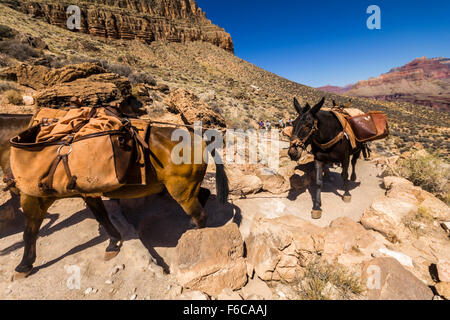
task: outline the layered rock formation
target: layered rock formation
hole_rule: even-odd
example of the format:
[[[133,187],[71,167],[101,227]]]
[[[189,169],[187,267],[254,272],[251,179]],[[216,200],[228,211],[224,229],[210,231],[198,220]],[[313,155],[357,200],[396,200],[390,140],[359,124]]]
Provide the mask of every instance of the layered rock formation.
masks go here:
[[[175,42],[198,41],[210,42],[230,52],[234,52],[233,43],[231,37],[225,30],[215,25],[208,19],[203,11],[199,8],[194,0],[134,0],[130,1],[120,0],[58,1],[3,1],[12,8],[42,19],[51,24],[66,28],[69,15],[65,13],[69,5],[78,5],[81,10],[81,32],[112,39],[139,40],[148,43],[159,40],[163,40]]]
[[[329,92],[340,93],[344,93],[348,95],[367,98],[374,98],[379,100],[394,101],[404,101],[416,104],[425,105],[438,109],[450,111],[450,59],[446,58],[431,58],[421,57],[401,67],[395,68],[384,74],[376,78],[360,81],[353,85],[344,87],[326,86],[317,89]]]

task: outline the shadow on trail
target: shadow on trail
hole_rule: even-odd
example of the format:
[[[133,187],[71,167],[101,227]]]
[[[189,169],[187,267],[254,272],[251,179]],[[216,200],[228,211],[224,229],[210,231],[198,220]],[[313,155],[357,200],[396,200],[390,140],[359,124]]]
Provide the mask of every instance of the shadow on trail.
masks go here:
[[[155,247],[166,248],[174,248],[183,234],[187,231],[195,228],[190,217],[186,215],[180,206],[167,194],[162,194],[140,199],[127,201],[125,206],[121,206],[123,218],[135,229],[138,238],[161,267],[168,273],[169,267],[162,257],[156,252]],[[211,196],[206,206],[206,211],[209,215],[207,227],[212,228],[220,227],[231,221],[239,225],[242,221],[241,210],[232,204],[222,205],[216,201],[215,196]],[[84,209],[56,223],[61,214],[47,214],[45,225],[40,229],[39,237],[43,238],[78,224],[87,219],[95,219],[89,209]],[[99,226],[99,235],[83,243],[76,246],[60,256],[33,269],[33,273],[51,266],[69,256],[73,255],[110,240],[103,228]],[[25,242],[19,241],[8,247],[0,250],[0,256],[5,256],[12,252],[23,248]],[[7,236],[23,231],[24,225],[22,217],[22,222],[15,225],[13,230],[3,236]],[[105,201],[105,205],[109,207],[108,202],[116,203],[116,200]],[[124,241],[136,238],[132,236]]]

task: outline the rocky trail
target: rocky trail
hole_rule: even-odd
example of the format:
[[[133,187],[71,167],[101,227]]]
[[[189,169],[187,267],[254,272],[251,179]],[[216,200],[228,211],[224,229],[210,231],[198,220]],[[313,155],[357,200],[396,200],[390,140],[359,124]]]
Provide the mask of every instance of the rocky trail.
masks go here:
[[[324,215],[320,221],[310,219],[311,196],[307,189],[298,192],[275,195],[266,192],[250,195],[246,199],[234,198],[225,206],[221,206],[212,197],[206,206],[209,213],[208,228],[204,231],[195,231],[191,221],[168,195],[159,195],[135,201],[105,201],[114,223],[126,238],[119,256],[108,262],[103,261],[104,250],[107,244],[107,237],[81,199],[60,200],[51,207],[41,230],[37,248],[38,256],[33,274],[27,279],[13,281],[13,270],[21,258],[23,247],[22,237],[23,221],[19,215],[12,226],[3,231],[0,237],[0,299],[210,299],[239,299],[244,298],[293,299],[299,298],[293,286],[267,280],[275,280],[274,276],[263,278],[267,271],[255,264],[250,255],[259,228],[258,224],[270,221],[280,221],[274,227],[283,227],[289,221],[289,226],[282,232],[288,234],[299,225],[298,234],[303,246],[308,246],[303,230],[329,228],[330,222],[339,220],[347,230],[338,232],[366,233],[358,222],[376,198],[384,197],[383,179],[378,176],[381,169],[370,162],[360,161],[357,168],[359,182],[352,191],[353,201],[346,205],[338,195],[341,191],[340,169],[331,169],[331,179],[326,180],[323,196]],[[180,248],[186,240],[194,248],[202,241],[211,249],[196,248],[195,257],[188,258],[193,272],[200,267],[202,258],[207,258],[209,264],[220,263],[224,273],[231,272],[231,280],[225,284],[226,279],[207,278],[202,291],[201,280],[187,281],[193,275],[187,275],[180,260],[186,259],[190,249],[180,253]],[[232,261],[221,262],[220,258],[208,259],[208,252],[216,247],[208,241],[208,232],[213,232],[209,236],[221,243],[220,237],[236,234],[246,242],[247,258],[244,253]],[[336,254],[345,253],[347,248],[338,249],[350,245],[349,241],[357,241],[352,245],[360,246],[359,239],[353,240],[348,236],[333,238]],[[73,287],[77,269],[80,275],[79,287]],[[289,275],[300,263],[296,262],[287,274],[282,276],[290,279]],[[270,247],[272,239],[262,239],[262,243]],[[247,266],[243,263],[243,273],[238,266],[246,257]],[[272,257],[267,255],[263,264],[270,264]],[[388,242],[378,233],[376,239],[383,238],[382,244]],[[431,291],[425,291],[425,297],[432,297]],[[270,228],[264,228],[263,232],[271,232]],[[232,225],[237,225],[240,230],[234,230]],[[228,268],[226,263],[231,263],[233,267]],[[236,287],[227,290],[227,285]],[[241,284],[236,283],[244,276]],[[358,257],[363,261],[368,257]],[[371,238],[375,232],[370,230]],[[325,254],[327,239],[325,235]],[[280,234],[273,234],[274,239]],[[359,238],[367,238],[366,234]]]

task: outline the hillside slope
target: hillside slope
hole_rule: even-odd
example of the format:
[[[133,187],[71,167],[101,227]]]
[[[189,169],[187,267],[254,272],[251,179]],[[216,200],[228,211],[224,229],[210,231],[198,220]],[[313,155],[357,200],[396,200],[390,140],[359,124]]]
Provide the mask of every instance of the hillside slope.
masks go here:
[[[129,74],[131,69],[152,77],[159,83],[174,88],[182,87],[191,90],[224,115],[230,127],[238,127],[245,128],[255,126],[258,120],[277,121],[281,118],[295,117],[291,99],[296,96],[301,103],[314,103],[326,95],[328,106],[333,99],[342,104],[348,102],[348,97],[325,92],[287,80],[253,65],[210,43],[200,41],[181,43],[162,41],[155,41],[147,44],[137,40],[107,39],[86,34],[72,32],[66,29],[51,25],[30,15],[12,9],[4,4],[0,4],[0,23],[35,38],[41,38],[48,46],[48,50],[40,50],[35,58],[31,58],[30,62],[54,67],[82,61],[98,61],[120,73]],[[363,110],[379,110],[387,113],[390,121],[392,133],[399,138],[392,140],[401,149],[406,149],[415,142],[419,142],[427,147],[447,153],[450,147],[449,139],[450,115],[445,112],[441,112],[404,102],[386,102],[355,98],[352,105]],[[17,64],[14,54],[0,51],[3,66]],[[150,112],[161,107],[159,103],[154,103],[148,106]]]

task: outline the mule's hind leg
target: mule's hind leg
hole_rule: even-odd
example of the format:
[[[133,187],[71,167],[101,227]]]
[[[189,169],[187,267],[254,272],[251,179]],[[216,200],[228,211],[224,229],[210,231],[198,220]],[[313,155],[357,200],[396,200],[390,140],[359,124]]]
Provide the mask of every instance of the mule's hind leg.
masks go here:
[[[361,153],[361,151],[360,151],[353,155],[351,165],[352,163],[352,170],[351,181],[355,182],[357,180],[356,171],[356,166],[357,162],[360,157]]]
[[[199,229],[204,228],[206,225],[208,216],[204,208],[204,204],[206,204],[206,191],[200,191],[205,189],[200,189],[200,183],[192,186],[187,180],[185,183],[181,183],[176,179],[170,179],[166,184],[167,190],[174,200],[182,207],[186,214],[190,216],[195,224]]]
[[[343,201],[347,203],[350,203],[351,201],[351,195],[349,191],[349,185],[348,174],[350,158],[349,156],[345,158],[342,164],[342,172],[341,176],[343,181],[344,188],[344,192]]]
[[[108,261],[116,257],[119,253],[122,242],[122,238],[120,233],[112,223],[108,215],[107,211],[101,198],[95,198],[87,197],[83,200],[85,200],[87,206],[92,212],[99,224],[103,226],[107,233],[110,238],[110,242],[106,250],[104,260]]]
[[[15,270],[14,279],[19,279],[27,277],[31,272],[33,268],[33,265],[36,259],[36,244],[40,228],[48,209],[56,199],[46,198],[38,198],[29,196],[22,194],[21,197],[21,204],[25,218],[25,227],[23,236],[24,242],[24,252],[22,260]]]
[[[201,188],[200,189],[199,193],[198,198],[203,208],[205,208],[207,201],[208,201],[211,194],[211,193],[209,189]]]

